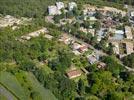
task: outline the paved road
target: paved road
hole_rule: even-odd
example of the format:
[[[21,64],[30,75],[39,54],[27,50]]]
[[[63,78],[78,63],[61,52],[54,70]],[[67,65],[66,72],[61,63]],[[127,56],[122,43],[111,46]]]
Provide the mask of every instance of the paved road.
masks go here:
[[[100,50],[95,49],[92,45],[87,43],[82,40],[75,37],[70,34],[64,33],[65,34],[70,37],[75,41],[77,41],[81,43],[86,45],[93,50],[94,50],[95,53],[102,56],[106,56],[107,54]]]
[[[95,53],[102,56],[106,56],[109,55],[105,53],[101,50],[98,50],[94,48],[91,44],[87,44],[87,43],[82,41],[82,40],[75,37],[70,34],[64,33],[65,34],[70,37],[74,40],[84,44],[87,45],[88,45],[88,47],[92,49],[92,51],[93,49]],[[123,62],[122,63],[119,59],[120,62],[119,63],[123,66],[129,71],[130,71],[134,72],[134,69],[131,68],[124,65]]]

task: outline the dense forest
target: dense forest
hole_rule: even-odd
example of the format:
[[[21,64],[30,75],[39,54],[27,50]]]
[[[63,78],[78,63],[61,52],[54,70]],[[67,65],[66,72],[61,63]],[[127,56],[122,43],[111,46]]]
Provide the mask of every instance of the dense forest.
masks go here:
[[[34,17],[34,18],[41,17],[47,14],[47,9],[48,5],[50,5],[54,4],[57,0],[22,0],[24,1],[20,0],[0,0],[0,14],[4,14],[4,15],[8,14],[10,15],[19,16]],[[123,9],[121,8],[123,8],[123,4],[129,4],[134,6],[134,1],[132,0],[102,0],[104,1],[100,0],[76,0],[79,5],[86,4],[93,4],[102,6],[105,5],[111,6],[119,8]],[[68,0],[70,1],[76,1],[75,0]],[[61,0],[63,1],[67,1],[67,0]],[[112,3],[109,3],[110,2]]]

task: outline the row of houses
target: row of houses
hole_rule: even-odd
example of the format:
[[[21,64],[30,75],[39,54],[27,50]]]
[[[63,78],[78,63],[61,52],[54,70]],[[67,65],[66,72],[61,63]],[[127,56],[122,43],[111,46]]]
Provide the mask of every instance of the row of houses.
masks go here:
[[[7,26],[12,26],[12,29],[18,28],[15,26],[22,24],[24,25],[32,20],[32,18],[25,18],[23,17],[19,19],[9,15],[5,15],[7,16],[0,18],[0,28],[9,27]]]
[[[0,27],[4,27],[11,26],[15,24],[20,24],[21,20],[13,17],[13,16],[8,15],[6,16],[0,20]]]
[[[107,12],[111,12],[115,14],[121,14],[122,16],[126,16],[127,12],[125,11],[120,10],[116,8],[104,6],[105,7],[98,7],[87,4],[87,5],[84,6],[84,11],[83,9],[84,14],[93,14],[97,11],[96,10],[100,12],[104,15],[107,15]]]
[[[56,2],[56,4],[51,6],[48,6],[48,11],[49,15],[60,15],[62,13],[61,10],[61,9],[65,9],[66,6],[65,5],[63,2]],[[69,11],[73,10],[74,7],[77,7],[77,4],[74,2],[69,2],[68,5],[68,9]]]
[[[61,38],[58,40],[64,42],[66,44],[71,46],[72,50],[75,55],[78,55],[87,51],[88,51],[88,45],[87,45],[83,43],[84,44],[79,43],[72,38],[67,35],[68,34],[63,34]]]
[[[36,31],[32,32],[22,36],[18,39],[16,40],[20,40],[18,41],[22,42],[26,40],[30,40],[32,38],[40,36],[41,34],[45,36],[44,37],[50,40],[54,37],[48,34],[45,34],[50,32],[46,29],[48,28],[43,28],[41,29],[40,29]]]

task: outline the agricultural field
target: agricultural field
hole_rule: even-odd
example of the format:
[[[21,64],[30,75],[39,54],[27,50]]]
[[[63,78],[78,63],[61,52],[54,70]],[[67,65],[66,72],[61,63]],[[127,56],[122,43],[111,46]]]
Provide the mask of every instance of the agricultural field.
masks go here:
[[[0,84],[6,88],[7,88],[7,90],[11,92],[17,99],[25,100],[29,99],[28,98],[25,93],[24,90],[16,78],[17,77],[15,77],[9,73],[7,72],[1,72],[0,75]]]
[[[7,72],[1,72],[0,75],[1,76],[0,79],[0,90],[1,88],[0,93],[2,94],[1,97],[3,100],[7,100],[8,98],[12,98],[14,100],[20,99],[21,100],[28,100],[34,98],[33,100],[44,100],[44,98],[47,98],[47,100],[56,100],[56,99],[52,93],[48,90],[46,89],[41,85],[40,84],[36,79],[32,73],[24,72],[25,71],[21,72],[22,71],[15,73],[15,76]]]
[[[0,86],[0,96],[1,100],[17,100],[17,98],[4,87],[1,85]]]

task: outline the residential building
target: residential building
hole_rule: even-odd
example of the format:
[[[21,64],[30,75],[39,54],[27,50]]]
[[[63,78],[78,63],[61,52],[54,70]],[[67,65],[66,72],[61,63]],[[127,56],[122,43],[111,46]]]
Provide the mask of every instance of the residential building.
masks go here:
[[[77,8],[77,4],[74,2],[70,2],[68,5],[68,7],[70,11],[74,9],[76,6]]]
[[[62,41],[66,44],[70,44],[72,40],[73,43],[73,41],[68,35],[64,34],[59,40],[60,41]]]
[[[88,51],[88,46],[86,45],[82,45],[79,49],[80,52],[82,53],[86,51]]]
[[[87,57],[90,64],[93,64],[99,61],[97,59],[95,56],[91,55],[90,55]]]
[[[73,50],[78,50],[81,46],[81,44],[75,42],[75,44],[74,42],[72,46]]]
[[[9,26],[14,26],[14,23],[16,25],[21,24],[21,20],[9,15],[4,16],[6,17],[0,19],[0,28],[6,27]]]
[[[73,69],[75,70],[71,70],[66,73],[69,78],[70,79],[78,77],[82,75],[82,71],[81,70]]]
[[[126,53],[129,54],[133,53],[134,51],[134,44],[130,42],[126,42]]]
[[[131,17],[134,17],[134,11],[131,11],[130,14]]]
[[[100,69],[104,69],[106,66],[106,64],[102,62],[99,62],[97,65],[98,68]]]
[[[48,34],[44,34],[46,35],[44,37],[50,40],[54,37]]]
[[[91,21],[95,21],[98,20],[94,17],[89,17],[89,20]]]
[[[88,32],[92,34],[93,38],[95,35],[95,29],[88,29]]]
[[[64,3],[62,2],[56,2],[56,5],[59,10],[62,10],[60,9],[64,8]]]
[[[119,55],[120,54],[119,45],[117,42],[112,42],[112,45],[114,45],[113,49],[114,53]]]
[[[61,11],[56,7],[58,6],[48,6],[48,11],[49,15],[56,15],[61,14]]]
[[[127,26],[125,26],[125,35],[127,39],[133,39],[133,35],[132,32],[131,27]]]

